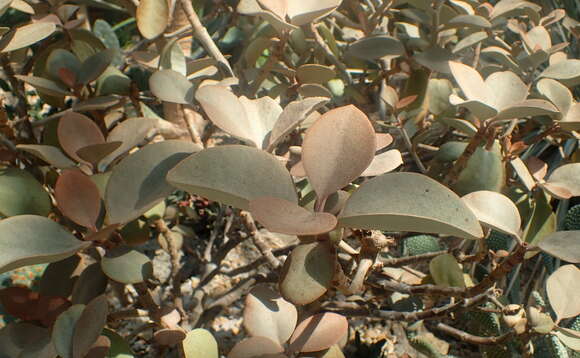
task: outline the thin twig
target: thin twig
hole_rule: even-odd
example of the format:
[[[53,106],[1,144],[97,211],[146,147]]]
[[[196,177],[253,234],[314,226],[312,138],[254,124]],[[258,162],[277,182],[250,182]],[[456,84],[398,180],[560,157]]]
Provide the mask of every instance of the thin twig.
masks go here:
[[[427,173],[427,169],[426,168],[422,162],[418,154],[415,150],[411,140],[404,126],[404,125],[400,119],[398,119],[398,128],[405,144],[415,163],[419,169],[423,174]]]
[[[244,225],[249,232],[253,242],[260,252],[267,260],[268,264],[274,269],[277,269],[281,264],[279,260],[273,255],[271,248],[267,245],[263,236],[258,230],[252,217],[250,213],[243,210],[240,215],[242,219]]]
[[[349,85],[352,85],[353,81],[351,76],[343,62],[340,61],[334,54],[319,33],[314,23],[311,23],[310,27],[314,37],[315,41],[319,47],[325,54],[328,60],[334,65],[335,65],[344,81]]]
[[[163,219],[158,219],[155,223],[157,229],[164,237],[167,243],[167,250],[171,259],[171,269],[170,276],[172,280],[172,287],[171,291],[173,296],[174,306],[180,312],[181,317],[185,317],[187,314],[183,306],[183,303],[181,289],[180,260],[179,250],[176,244],[176,240],[172,231],[168,229]]]
[[[476,345],[496,345],[506,341],[513,335],[514,331],[509,331],[499,336],[493,336],[489,337],[472,335],[464,331],[454,328],[443,323],[436,323],[435,328],[460,340],[469,343]]]
[[[209,54],[212,57],[217,61],[219,66],[226,76],[235,77],[234,73],[229,63],[210,36],[206,29],[202,24],[194,10],[190,0],[180,0],[180,3],[183,8],[192,27],[194,36],[202,45]]]

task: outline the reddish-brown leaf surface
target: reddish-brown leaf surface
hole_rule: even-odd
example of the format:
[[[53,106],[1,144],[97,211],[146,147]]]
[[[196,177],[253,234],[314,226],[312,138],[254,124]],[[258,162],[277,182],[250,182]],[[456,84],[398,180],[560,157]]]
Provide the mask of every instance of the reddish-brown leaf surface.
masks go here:
[[[78,224],[96,231],[96,223],[100,213],[101,207],[101,202],[98,188],[94,182],[86,175],[79,170],[65,170],[59,177],[55,186],[55,196],[59,208],[63,214]]]

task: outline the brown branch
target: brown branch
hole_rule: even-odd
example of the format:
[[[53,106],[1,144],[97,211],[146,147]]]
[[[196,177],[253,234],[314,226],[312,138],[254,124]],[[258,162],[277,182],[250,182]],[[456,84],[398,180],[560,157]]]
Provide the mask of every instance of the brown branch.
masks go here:
[[[218,62],[218,66],[227,77],[235,77],[234,73],[229,63],[210,36],[206,29],[202,24],[194,10],[190,0],[180,0],[180,4],[183,8],[192,27],[194,37],[198,40],[209,54],[212,57]]]
[[[164,220],[159,218],[155,223],[157,229],[164,237],[167,243],[167,250],[170,256],[171,262],[171,269],[170,276],[172,280],[172,287],[171,291],[175,308],[177,309],[183,318],[187,315],[184,309],[181,288],[181,284],[182,278],[180,272],[180,259],[179,250],[176,245],[176,241],[172,232],[168,228]]]
[[[340,61],[334,54],[319,33],[314,23],[311,23],[310,27],[314,37],[314,39],[319,48],[323,51],[328,60],[334,65],[335,65],[344,81],[349,85],[353,84],[353,80],[346,67],[343,62]]]
[[[461,172],[465,169],[469,160],[473,154],[485,138],[487,134],[487,129],[486,125],[482,123],[479,128],[475,135],[474,135],[462,154],[454,164],[451,170],[447,174],[443,182],[448,186],[453,186],[457,181]]]
[[[413,295],[437,295],[453,297],[467,297],[467,293],[464,288],[454,287],[444,287],[431,284],[417,285],[409,285],[401,282],[397,282],[389,280],[382,279],[372,284],[384,290],[398,292]]]
[[[243,210],[240,215],[242,219],[244,225],[248,231],[252,239],[254,244],[260,252],[266,259],[268,263],[273,269],[277,269],[281,264],[279,260],[273,255],[272,250],[267,244],[264,239],[263,235],[258,231],[254,221],[250,213]]]
[[[448,253],[448,249],[439,251],[417,255],[404,257],[396,258],[381,259],[381,262],[377,263],[374,267],[375,270],[380,271],[384,267],[399,267],[417,263],[429,260],[439,255]]]
[[[437,329],[462,341],[465,342],[476,345],[494,345],[502,343],[511,338],[514,332],[512,331],[507,332],[499,336],[493,336],[489,337],[473,335],[461,330],[454,328],[443,323],[437,323],[434,327]]]

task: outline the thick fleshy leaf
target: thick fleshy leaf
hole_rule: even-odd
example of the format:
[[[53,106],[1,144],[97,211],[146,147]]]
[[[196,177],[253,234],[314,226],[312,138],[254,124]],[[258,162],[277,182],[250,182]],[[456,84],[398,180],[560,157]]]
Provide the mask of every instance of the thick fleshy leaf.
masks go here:
[[[243,321],[244,327],[251,336],[257,336],[266,337],[280,344],[284,344],[290,337],[296,326],[297,320],[297,311],[295,306],[285,300],[276,292],[272,290],[266,285],[262,284],[254,287],[246,297],[245,302]]]
[[[572,329],[560,327],[556,326],[556,332],[555,334],[562,343],[572,350],[576,352],[580,352],[580,333]]]
[[[523,236],[525,242],[535,245],[542,242],[546,237],[554,232],[556,228],[556,216],[552,210],[548,197],[541,191],[534,193],[534,205],[531,213],[531,217],[526,225]],[[533,257],[534,252],[526,252],[526,258]]]
[[[564,60],[551,65],[542,72],[539,77],[551,78],[559,81],[570,87],[570,86],[574,86],[580,83],[580,59],[567,59],[569,60]]]
[[[294,352],[314,352],[323,350],[329,348],[340,341],[340,339],[348,332],[348,322],[346,318],[338,313],[326,312],[313,315],[300,322],[289,341],[289,349]]]
[[[539,99],[531,99],[509,106],[504,109],[497,115],[496,120],[506,119],[519,118],[531,116],[559,116],[560,112],[553,104],[547,101]]]
[[[287,14],[292,25],[301,26],[312,22],[329,14],[341,4],[342,0],[321,0],[317,1],[288,1]]]
[[[284,20],[287,14],[288,0],[257,0],[258,4],[264,9],[272,13],[281,19]]]
[[[76,112],[87,112],[95,110],[105,110],[118,104],[119,104],[120,100],[118,96],[112,95],[107,96],[93,97],[86,100],[77,102],[72,105],[72,110]]]
[[[164,101],[173,103],[186,104],[193,103],[194,93],[194,86],[185,76],[175,71],[165,69],[167,70],[161,70],[153,73],[149,79],[149,84],[151,91],[155,96]]]
[[[500,111],[516,103],[524,102],[528,94],[528,88],[526,85],[517,75],[510,71],[502,71],[500,72],[496,72],[487,77],[485,81],[487,88],[492,89],[494,101],[493,106]]]
[[[105,203],[110,223],[126,223],[136,218],[154,206],[172,192],[174,188],[167,182],[165,178],[169,170],[189,155],[200,150],[200,146],[191,142],[175,140],[168,140],[148,145],[138,151],[123,159],[114,169],[108,181],[105,197]]]
[[[451,188],[460,195],[464,195],[474,191],[487,190],[500,192],[505,184],[506,176],[506,171],[501,152],[501,148],[497,140],[489,150],[484,146],[479,146],[471,156],[466,166],[460,174],[456,184]],[[481,168],[487,168],[483,172]]]
[[[77,240],[72,234],[53,221],[44,217],[32,215],[20,215],[9,218],[0,221],[0,273],[6,272],[16,268],[29,265],[59,261],[68,257],[88,246],[89,243]]]
[[[474,213],[480,222],[494,229],[513,236],[519,237],[519,233],[521,224],[521,220],[520,215],[516,206],[509,198],[502,194],[496,192],[483,190],[485,191],[476,191],[463,196],[462,199],[466,204]]]
[[[580,290],[580,270],[573,264],[561,266],[546,280],[546,291],[549,299],[550,305],[554,311],[557,317],[556,324],[558,324],[560,320],[567,318],[574,317],[580,314],[580,300],[577,299],[577,295]]]
[[[0,346],[2,350],[3,357],[39,358],[54,358],[57,354],[51,341],[50,333],[48,329],[28,322],[13,322],[0,329]]]
[[[4,35],[0,41],[0,52],[8,52],[27,47],[37,42],[38,42],[51,35],[56,31],[56,26],[54,23],[46,22],[37,22],[30,24],[16,28],[11,32]]]
[[[418,63],[434,71],[444,73],[450,73],[449,62],[452,58],[451,52],[447,50],[440,47],[430,47],[424,51],[416,53],[414,57]]]
[[[324,84],[334,78],[336,75],[335,71],[330,67],[317,64],[306,64],[299,67],[296,71],[296,75],[298,79],[302,83],[313,83]]]
[[[555,232],[544,238],[538,245],[543,251],[564,261],[577,264],[580,263],[580,231],[558,231],[560,232]]]
[[[281,358],[285,357],[283,354],[284,348],[278,343],[266,337],[257,336],[248,338],[236,344],[226,358]]]
[[[450,61],[449,66],[452,74],[461,89],[468,100],[473,100],[481,102],[489,106],[494,107],[495,103],[493,92],[488,87],[479,73],[479,72],[471,67],[458,62]]]
[[[376,140],[373,128],[366,115],[354,106],[349,105],[342,107],[336,108],[326,113],[313,124],[306,132],[302,148],[302,159],[304,167],[309,179],[319,198],[324,198],[342,188],[361,175],[373,160],[376,146]],[[344,165],[337,165],[337,163],[344,163]]]
[[[78,76],[81,68],[81,63],[75,55],[69,51],[59,48],[52,51],[46,60],[46,69],[51,78],[55,80],[60,80],[60,70],[64,68],[72,73],[75,78]]]
[[[186,335],[184,331],[180,328],[164,328],[166,329],[161,329],[155,332],[153,335],[154,340],[160,345],[165,346],[174,346],[180,343],[185,339]]]
[[[580,131],[580,101],[572,105],[566,115],[559,123],[561,128],[565,130],[569,130]]]
[[[128,284],[133,284],[143,282],[148,279],[153,277],[153,265],[147,256],[139,252],[126,247],[121,246],[108,251],[101,261],[101,267],[104,273],[111,279],[118,282]]]
[[[219,358],[218,345],[212,334],[208,331],[201,328],[197,328],[187,333],[186,338],[182,342],[183,350],[186,358]]]
[[[547,334],[551,332],[554,328],[554,323],[552,319],[548,313],[541,312],[538,308],[531,306],[528,310],[528,321],[530,325],[534,332],[541,334]]]
[[[21,144],[16,147],[17,148],[32,154],[48,163],[49,164],[57,168],[62,169],[72,168],[77,165],[72,161],[58,148],[53,146],[47,145]]]
[[[312,212],[292,202],[280,198],[272,197],[260,197],[250,201],[249,205],[249,209],[257,220],[270,231],[284,234],[304,236],[309,235],[316,235],[332,231],[335,227],[337,223],[336,217],[330,214],[321,212]]]
[[[484,120],[492,117],[498,114],[497,110],[493,107],[479,100],[469,100],[465,101],[453,94],[449,96],[449,100],[450,104],[467,108],[470,112],[480,120]]]
[[[112,49],[108,49],[106,50],[100,51],[86,59],[82,64],[81,68],[80,68],[77,80],[78,83],[84,85],[88,84],[96,80],[109,66],[112,62],[118,50]]]
[[[396,149],[393,149],[377,155],[373,159],[371,163],[364,171],[361,175],[365,177],[372,176],[377,176],[394,170],[404,163],[400,151]]]
[[[39,91],[41,91],[49,95],[59,97],[66,96],[71,94],[67,89],[58,83],[48,79],[40,77],[32,76],[15,75],[16,78],[32,86]]]
[[[76,223],[95,231],[97,230],[96,225],[101,209],[101,200],[98,187],[90,178],[79,170],[65,170],[58,178],[55,187],[55,197],[59,208],[63,214]]]
[[[558,184],[571,192],[572,196],[580,196],[580,163],[573,163],[571,164],[566,164],[559,167],[553,171],[547,180],[547,183]]]
[[[121,142],[122,144],[116,149],[100,161],[100,166],[106,167],[109,164],[120,155],[127,152],[131,149],[144,142],[145,139],[154,132],[156,124],[158,120],[153,118],[144,118],[139,117],[135,118],[130,118],[117,125],[109,134],[107,138],[107,142]]]
[[[297,198],[293,182],[287,170],[274,156],[256,148],[239,145],[226,145],[206,149],[185,159],[172,169],[167,176],[167,181],[176,187],[221,203],[243,209],[248,210],[250,200],[264,196],[270,196],[296,202]]]
[[[239,98],[239,100],[243,107],[249,122],[252,128],[252,137],[248,139],[257,144],[258,148],[266,148],[269,142],[268,134],[269,134],[283,111],[279,104],[269,96],[264,96],[254,100],[251,100],[243,96]]]
[[[463,272],[456,259],[452,254],[444,254],[437,256],[430,261],[429,268],[430,273],[435,283],[435,284],[446,287],[454,287],[465,288],[465,282]]]
[[[67,310],[60,314],[54,324],[52,332],[52,341],[58,354],[63,358],[73,358],[73,353],[72,346],[75,327],[83,312],[85,305],[78,304],[72,306]]]
[[[83,161],[87,162],[96,167],[99,162],[105,157],[119,148],[123,143],[119,141],[110,141],[106,142],[97,144],[89,145],[79,149],[76,153]]]
[[[137,8],[136,15],[137,27],[142,35],[147,39],[152,39],[162,34],[167,26],[169,21],[169,11],[170,11],[168,2],[164,0],[141,0]]]
[[[572,95],[569,89],[556,80],[548,78],[542,78],[536,85],[539,92],[554,104],[560,111],[564,115],[566,114],[572,105],[573,101]]]
[[[366,37],[351,44],[348,48],[346,54],[350,56],[366,60],[372,61],[383,57],[392,58],[400,56],[405,53],[405,48],[399,40],[393,37],[385,35],[378,35],[374,36]]]
[[[99,262],[95,262],[95,263],[88,265],[83,271],[76,282],[72,293],[71,300],[72,304],[87,304],[97,297],[105,293],[109,280],[107,276],[103,272]]]
[[[444,24],[444,28],[454,28],[465,27],[477,29],[478,28],[490,28],[491,24],[488,20],[481,16],[477,15],[464,14],[460,15],[454,17],[448,21]]]
[[[329,99],[325,97],[311,97],[305,99],[292,102],[286,106],[274,125],[271,131],[269,139],[269,144],[267,150],[270,152],[283,140],[285,136],[289,134],[313,112],[325,104],[328,103]]]
[[[493,10],[490,15],[491,19],[494,19],[500,17],[510,17],[525,13],[526,10],[532,11],[537,13],[541,10],[541,6],[528,1],[508,0],[501,0],[493,6]],[[533,22],[536,23],[536,21]]]
[[[51,210],[51,201],[48,193],[36,179],[28,172],[24,170],[16,168],[5,168],[0,170],[0,214],[8,217],[13,216],[27,214],[34,214],[43,216],[47,216]]]
[[[321,97],[332,98],[332,93],[325,87],[319,84],[303,84],[298,88],[298,92],[301,96],[305,98],[316,97]]]
[[[339,223],[345,226],[355,228],[447,234],[469,239],[478,239],[482,237],[483,233],[477,218],[460,198],[449,189],[436,181],[424,175],[413,173],[387,173],[366,182],[350,196],[339,218]]]
[[[83,358],[100,336],[103,329],[106,323],[108,311],[107,297],[102,295],[97,297],[87,304],[77,321],[74,328],[72,340],[72,358]]]
[[[78,156],[77,151],[82,148],[90,145],[101,144],[105,142],[105,139],[100,129],[97,124],[87,117],[81,114],[73,112],[69,112],[62,117],[59,121],[57,132],[60,144],[64,151],[72,158],[79,162],[87,162]]]
[[[324,294],[330,286],[334,275],[335,261],[336,260],[334,250],[328,241],[316,242],[298,245],[292,252],[285,262],[279,286],[280,292],[285,299],[295,304],[301,305],[310,303],[314,301]]]
[[[39,283],[39,294],[43,296],[50,296],[69,297],[72,292],[74,283],[75,283],[80,273],[84,268],[85,262],[81,262],[81,257],[77,254],[63,260],[49,264],[44,271]]]

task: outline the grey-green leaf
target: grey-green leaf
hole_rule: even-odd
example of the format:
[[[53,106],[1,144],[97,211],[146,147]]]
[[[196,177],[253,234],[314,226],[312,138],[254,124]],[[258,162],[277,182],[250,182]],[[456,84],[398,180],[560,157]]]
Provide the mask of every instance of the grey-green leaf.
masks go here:
[[[149,80],[149,85],[152,92],[155,96],[164,101],[173,103],[186,104],[193,103],[194,94],[193,93],[193,84],[183,75],[175,71],[166,69],[153,73]]]
[[[463,272],[461,268],[453,255],[449,254],[441,254],[431,260],[429,267],[431,276],[433,277],[434,282],[438,285],[449,287],[454,287],[465,288],[465,282],[463,276]]]
[[[349,46],[345,55],[354,57],[370,61],[385,57],[392,58],[400,56],[405,53],[404,47],[400,41],[393,37],[385,35],[378,35],[366,37],[353,43]]]
[[[580,263],[580,240],[577,239],[580,237],[580,231],[558,231],[560,232],[555,232],[549,235],[539,242],[538,246],[545,252],[564,261],[572,263]]]
[[[375,229],[393,231],[404,231],[445,234],[470,239],[480,239],[483,235],[482,229],[476,217],[460,198],[448,188],[427,176],[415,173],[387,173],[365,183],[350,196],[339,218],[339,223],[344,226],[365,229]]]
[[[32,154],[48,163],[53,166],[60,169],[65,169],[72,168],[77,165],[71,160],[57,147],[46,145],[24,144],[18,144],[17,148]]]
[[[101,267],[104,273],[111,279],[118,282],[128,284],[133,284],[142,282],[153,277],[153,265],[147,256],[137,251],[124,246],[121,246],[108,251],[101,261]]]
[[[105,200],[110,223],[126,223],[138,217],[172,192],[173,187],[166,181],[165,177],[170,169],[190,154],[201,149],[198,145],[187,141],[167,140],[162,142],[151,144],[125,158],[114,168],[107,185]]]
[[[74,331],[76,324],[84,311],[85,305],[78,304],[72,306],[62,313],[59,316],[56,320],[52,332],[52,341],[59,355],[63,358],[73,358],[72,347]]]
[[[239,145],[228,145],[205,149],[185,159],[169,172],[167,181],[176,187],[221,203],[243,209],[248,210],[250,200],[264,196],[270,196],[285,199],[292,202],[297,202],[296,192],[291,178],[288,172],[284,167],[274,156],[256,148]]]
[[[13,216],[27,214],[34,214],[43,216],[47,216],[51,209],[51,201],[47,191],[42,186],[30,173],[24,170],[16,168],[5,168],[0,170],[0,214],[7,216]]]

